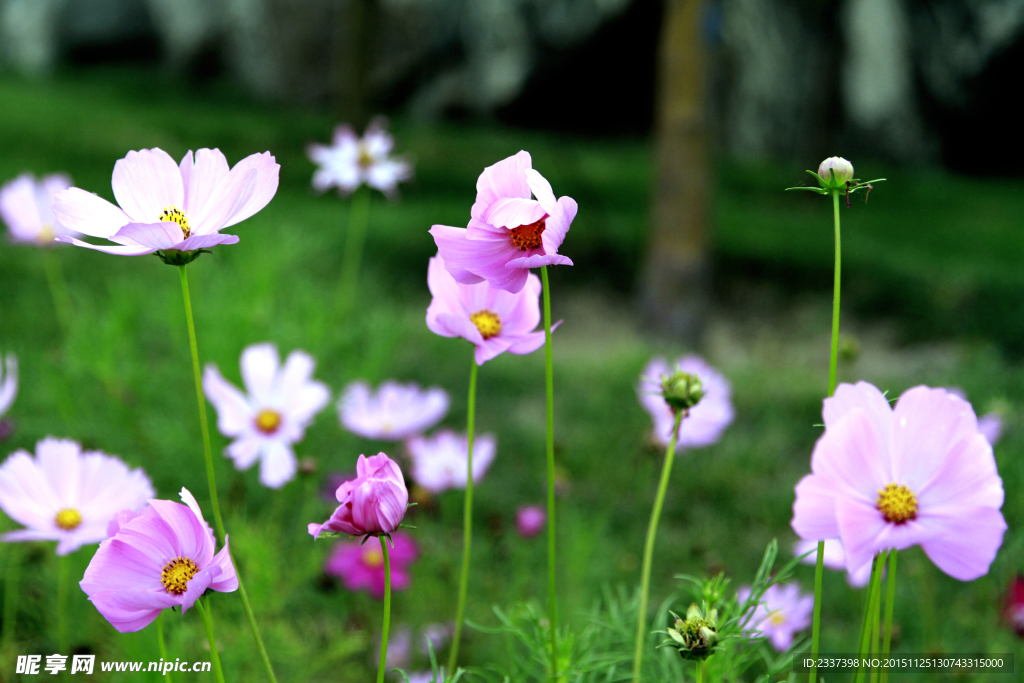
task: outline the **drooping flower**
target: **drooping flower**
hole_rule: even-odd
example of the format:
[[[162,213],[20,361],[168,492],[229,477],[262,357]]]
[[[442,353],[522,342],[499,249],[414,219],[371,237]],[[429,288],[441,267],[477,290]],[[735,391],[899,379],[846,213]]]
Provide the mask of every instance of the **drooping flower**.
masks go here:
[[[433,298],[426,315],[427,326],[432,332],[445,337],[462,337],[475,345],[475,358],[478,366],[506,351],[516,354],[530,354],[544,344],[544,330],[534,331],[540,321],[539,297],[541,292],[541,285],[538,276],[524,272],[527,278],[526,285],[514,294],[494,287],[488,282],[473,284],[462,284],[456,281],[446,269],[443,259],[439,255],[430,259],[428,267],[428,285]],[[560,321],[551,326],[554,331]]]
[[[744,623],[744,627],[756,635],[766,637],[777,651],[784,652],[792,645],[795,634],[811,625],[814,602],[814,594],[803,594],[797,584],[773,584],[766,589],[761,601]],[[749,598],[751,590],[747,585],[737,591],[738,600],[741,605]]]
[[[361,140],[349,125],[340,125],[335,128],[331,146],[326,146],[314,143],[307,147],[307,155],[318,167],[313,176],[312,186],[321,193],[335,186],[342,195],[351,194],[357,187],[364,183],[390,197],[395,194],[398,183],[409,179],[412,175],[412,165],[407,159],[389,156],[395,143],[386,130],[386,120],[379,117],[370,122]]]
[[[57,194],[53,206],[54,214],[67,229],[90,236],[109,240],[116,245],[96,245],[66,236],[57,237],[61,241],[112,254],[125,255],[160,254],[166,262],[180,265],[198,257],[198,250],[221,244],[235,244],[239,237],[218,232],[252,216],[266,206],[276,193],[280,167],[269,152],[250,155],[229,169],[226,159],[218,149],[202,149],[186,154],[179,165],[163,150],[156,148],[130,152],[115,164],[112,179],[113,193],[120,207],[82,189],[72,187]]]
[[[407,442],[408,453],[412,463],[411,478],[427,491],[436,494],[452,488],[466,489],[467,477],[468,444],[466,434],[457,434],[450,430],[442,430],[429,437],[414,437]],[[479,482],[493,461],[496,449],[496,438],[489,434],[475,435],[473,453],[473,483]]]
[[[367,382],[357,381],[348,385],[338,403],[339,418],[343,426],[349,431],[365,438],[386,441],[401,441],[421,433],[433,426],[446,415],[449,405],[449,397],[443,389],[436,387],[423,390],[414,383],[400,384],[394,381],[384,381],[375,394]]]
[[[681,422],[677,444],[678,449],[704,447],[717,442],[725,429],[733,420],[734,412],[731,402],[731,389],[728,381],[717,371],[698,356],[691,355],[678,358],[671,368],[663,358],[654,358],[645,367],[641,375],[641,381],[637,388],[638,400],[654,421],[653,436],[656,443],[666,448],[670,440],[674,419],[674,412],[663,396],[661,378],[670,376],[677,371],[698,377],[704,393],[698,403],[691,408]]]
[[[121,525],[113,537],[103,543],[90,562],[80,586],[99,611],[120,633],[139,631],[156,619],[162,609],[180,606],[183,614],[208,590],[231,592],[238,588],[237,576],[229,554],[227,538],[222,549],[215,554],[215,539],[195,499],[184,487],[179,494],[184,505],[171,501],[154,499],[149,501],[150,507]]]
[[[569,197],[556,198],[548,181],[532,168],[532,159],[527,151],[520,152],[486,168],[478,178],[476,200],[471,210],[471,219],[466,229],[435,225],[430,230],[446,268],[460,284],[474,284],[487,280],[493,287],[511,292],[518,292],[526,285],[528,269],[549,265],[574,265],[568,257],[557,253],[577,212],[577,203]]]
[[[810,473],[797,484],[792,527],[803,540],[840,539],[847,554],[847,569],[856,575],[879,552],[918,545],[941,570],[959,580],[971,580],[986,574],[1000,546],[1006,525],[1000,510],[1005,496],[990,445],[979,429],[971,404],[947,391],[920,386],[906,391],[893,408],[878,389],[864,381],[854,385],[842,384],[824,404],[825,431],[814,447]]]
[[[303,439],[306,428],[329,401],[329,391],[325,384],[312,379],[316,361],[308,354],[299,350],[292,351],[281,367],[277,347],[269,342],[248,346],[242,353],[240,363],[243,380],[248,393],[244,394],[225,379],[213,363],[206,365],[203,380],[204,392],[218,411],[218,427],[225,436],[235,439],[225,450],[225,454],[233,459],[238,470],[245,470],[260,460],[260,481],[268,487],[279,488],[296,476],[297,462],[292,445]]]
[[[1009,624],[1015,631],[1019,637],[1024,638],[1024,577],[1018,574],[1014,577],[1009,586],[1007,594],[1004,612],[1004,616]]]
[[[64,174],[54,174],[45,176],[38,181],[31,173],[25,173],[0,187],[0,216],[8,227],[10,239],[14,242],[49,247],[56,245],[55,238],[62,235],[75,235],[72,231],[67,229],[56,219],[52,207],[54,197],[57,193],[70,187],[72,181]]]
[[[383,452],[369,458],[360,454],[357,464],[357,477],[342,484],[335,494],[340,505],[324,524],[309,523],[308,532],[316,539],[324,531],[338,532],[356,536],[389,533],[398,528],[405,514],[408,503],[408,493],[400,467]]]
[[[149,478],[141,469],[130,470],[120,459],[100,452],[90,451],[83,452],[79,444],[71,440],[48,437],[37,443],[35,457],[23,450],[15,451],[0,467],[0,507],[10,518],[26,527],[2,535],[4,541],[57,541],[57,555],[66,555],[87,544],[97,543],[107,538],[107,525],[120,510],[138,508],[154,494]]]
[[[326,573],[340,578],[344,586],[351,591],[367,590],[375,599],[383,599],[385,587],[385,572],[383,555],[380,542],[387,542],[387,538],[371,537],[363,545],[358,541],[339,542],[334,548],[324,567]],[[391,566],[391,590],[404,590],[410,585],[410,577],[407,567],[418,558],[418,548],[412,537],[404,532],[399,531],[391,534],[393,544],[388,547]]]
[[[18,387],[18,364],[17,357],[12,353],[8,353],[6,358],[0,357],[0,392],[0,417],[3,417],[13,404],[17,395]]]
[[[544,508],[537,506],[520,506],[516,513],[516,527],[520,536],[527,539],[537,536],[544,528],[547,517]]]
[[[823,559],[823,565],[831,570],[843,571],[847,570],[846,561],[846,554],[841,542],[837,539],[830,539],[825,541],[825,549]],[[801,561],[806,564],[816,565],[818,541],[801,540],[794,544],[794,556],[802,556],[808,553]],[[847,572],[847,581],[851,586],[859,588],[867,585],[870,579],[872,565],[868,563],[853,574]]]

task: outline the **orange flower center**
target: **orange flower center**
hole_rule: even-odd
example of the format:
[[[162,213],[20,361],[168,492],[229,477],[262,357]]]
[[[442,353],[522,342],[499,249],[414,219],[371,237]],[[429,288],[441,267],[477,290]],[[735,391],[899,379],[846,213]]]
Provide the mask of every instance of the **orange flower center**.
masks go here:
[[[76,528],[81,524],[82,520],[81,514],[75,509],[71,508],[64,508],[57,512],[54,522],[60,528],[66,531],[70,531]]]
[[[189,221],[183,211],[172,205],[164,208],[163,212],[158,216],[158,221],[163,222],[173,222],[179,225],[186,239],[191,236]]]
[[[280,413],[266,408],[258,413],[255,420],[255,427],[261,432],[268,435],[275,433],[282,423],[282,418]]]
[[[188,581],[198,572],[198,568],[194,561],[188,558],[178,557],[166,564],[163,568],[161,574],[161,581],[168,593],[178,595],[186,592]]]
[[[478,329],[484,341],[500,334],[502,327],[500,317],[495,313],[485,308],[470,315],[470,319]]]
[[[511,244],[518,249],[524,251],[540,247],[542,244],[541,236],[546,227],[546,217],[534,223],[520,226],[511,230],[510,237]]]
[[[906,485],[898,485],[894,483],[890,483],[880,490],[876,503],[877,508],[888,522],[896,524],[902,524],[909,520],[915,519],[918,507],[917,498]]]

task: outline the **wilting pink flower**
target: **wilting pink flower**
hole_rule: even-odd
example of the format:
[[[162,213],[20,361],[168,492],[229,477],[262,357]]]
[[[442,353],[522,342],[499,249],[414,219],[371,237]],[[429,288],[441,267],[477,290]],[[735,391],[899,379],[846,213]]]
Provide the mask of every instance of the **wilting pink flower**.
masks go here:
[[[382,599],[385,591],[385,572],[381,541],[387,542],[387,538],[371,537],[362,545],[359,541],[341,542],[335,546],[324,567],[326,573],[340,578],[347,589],[351,591],[368,590],[376,599]],[[406,567],[418,558],[418,547],[410,536],[404,532],[399,531],[391,534],[393,544],[388,547],[391,570],[391,589],[396,590],[405,590],[410,584],[410,575]]]
[[[122,525],[114,536],[102,544],[90,562],[80,586],[99,611],[120,633],[139,631],[156,619],[162,609],[180,606],[183,614],[208,590],[231,592],[238,588],[238,579],[229,554],[227,538],[222,549],[215,554],[215,540],[192,493],[183,488],[179,494],[185,505],[165,500],[149,500],[150,506]]]
[[[436,386],[423,391],[415,383],[402,384],[392,381],[383,382],[376,393],[363,380],[348,384],[338,404],[339,418],[343,426],[349,431],[365,438],[386,441],[400,441],[424,432],[443,418],[448,411],[449,399],[446,391]]]
[[[516,527],[519,534],[524,538],[531,538],[539,534],[543,529],[546,522],[546,512],[543,508],[536,506],[522,506],[517,510],[516,517]]]
[[[56,194],[53,211],[65,228],[93,237],[107,239],[117,245],[95,245],[64,235],[58,240],[117,255],[139,255],[160,252],[192,251],[217,245],[238,243],[238,237],[218,232],[250,217],[266,206],[278,190],[279,166],[269,152],[250,155],[229,169],[225,156],[219,150],[200,149],[186,154],[179,166],[163,149],[155,149],[130,152],[115,164],[112,179],[113,193],[120,207],[80,188],[71,188]]]
[[[842,384],[824,404],[825,433],[817,440],[812,457],[812,472],[797,484],[792,527],[804,540],[840,539],[847,554],[847,569],[855,574],[879,552],[919,545],[941,570],[959,580],[971,580],[986,574],[1002,540],[1006,525],[1000,510],[1005,496],[990,444],[980,432],[971,404],[944,390],[919,386],[906,391],[892,409],[884,395],[871,384],[862,381],[855,385]]]
[[[767,588],[760,603],[756,606],[743,625],[756,635],[766,637],[777,651],[784,652],[791,646],[795,634],[811,625],[814,599],[812,594],[803,595],[796,584],[775,584]],[[743,586],[736,592],[740,605],[750,597],[751,587]]]
[[[465,434],[457,434],[450,430],[441,430],[429,437],[414,437],[406,443],[412,466],[411,476],[414,481],[428,491],[435,494],[454,488],[464,489],[467,485],[468,442]],[[496,449],[496,439],[492,434],[475,435],[473,453],[473,483],[479,482],[493,461]]]
[[[312,185],[320,193],[335,186],[341,194],[350,194],[363,183],[389,196],[394,195],[398,183],[409,179],[412,174],[412,166],[406,159],[389,157],[393,147],[393,140],[386,130],[386,120],[377,117],[369,125],[362,138],[358,138],[350,125],[340,125],[335,128],[332,145],[326,146],[314,143],[308,146],[307,155],[318,167],[312,179]]]
[[[701,380],[705,395],[688,413],[681,421],[677,443],[677,448],[697,448],[711,445],[719,440],[722,433],[735,417],[731,401],[731,389],[728,381],[717,371],[698,356],[690,355],[678,358],[671,368],[663,358],[654,358],[644,368],[637,391],[639,401],[654,421],[653,434],[655,442],[664,447],[670,442],[674,419],[674,413],[661,394],[660,379],[677,369],[696,376]]]
[[[0,365],[0,418],[10,409],[16,397],[18,389],[18,365],[17,358],[13,353],[9,353],[6,358],[0,357],[3,362]]]
[[[430,230],[446,267],[457,282],[474,285],[486,279],[493,287],[511,292],[518,292],[526,285],[528,269],[548,265],[573,265],[570,259],[557,253],[577,212],[577,203],[569,197],[556,198],[548,181],[532,168],[532,159],[527,151],[520,152],[486,168],[478,179],[476,201],[471,210],[471,218],[467,229],[436,225]]]
[[[428,267],[428,285],[433,297],[426,314],[427,327],[436,334],[447,337],[462,337],[475,345],[475,358],[478,366],[506,351],[517,354],[528,354],[541,347],[545,340],[544,330],[534,331],[540,321],[539,297],[541,292],[540,279],[526,272],[527,284],[516,292],[512,293],[495,288],[488,282],[465,284],[458,283],[445,268],[441,255],[431,258]],[[551,326],[554,331],[560,321]]]
[[[1016,632],[1019,637],[1024,638],[1024,578],[1017,574],[1011,582],[1007,594],[1004,615],[1010,625]]]
[[[82,452],[80,445],[73,441],[49,437],[36,443],[36,457],[23,450],[15,451],[0,467],[0,506],[9,517],[28,528],[8,532],[1,537],[5,541],[58,541],[57,555],[66,555],[87,544],[97,543],[107,538],[108,523],[123,509],[137,509],[154,493],[149,479],[141,469],[131,470],[118,458],[99,452]]]
[[[246,470],[260,459],[260,481],[268,487],[279,488],[296,476],[297,462],[292,444],[302,440],[306,428],[329,401],[329,391],[325,384],[311,379],[316,363],[309,354],[299,350],[291,351],[282,368],[276,346],[270,343],[260,343],[249,346],[243,351],[240,362],[243,380],[248,394],[244,394],[224,378],[213,363],[206,365],[203,380],[204,392],[218,411],[218,427],[224,435],[235,439],[225,450],[226,455],[233,459],[238,470]]]
[[[355,536],[371,534],[390,533],[399,527],[408,506],[408,493],[400,467],[383,452],[369,458],[360,454],[357,464],[357,477],[342,484],[336,492],[336,498],[341,504],[324,524],[309,523],[308,532],[316,538],[324,531],[339,532]]]
[[[823,560],[823,565],[829,569],[846,571],[846,555],[841,542],[837,539],[830,539],[825,541],[825,548]],[[808,553],[801,561],[806,564],[816,565],[818,541],[802,540],[794,544],[794,555],[799,557]],[[872,568],[870,562],[862,567],[855,574],[847,573],[847,580],[850,585],[859,588],[868,584]]]
[[[34,244],[38,246],[53,246],[57,236],[75,234],[63,226],[56,218],[52,209],[54,196],[59,192],[71,186],[71,180],[66,175],[58,174],[48,175],[37,181],[32,174],[26,173],[0,187],[0,216],[8,227],[10,239],[15,242]]]

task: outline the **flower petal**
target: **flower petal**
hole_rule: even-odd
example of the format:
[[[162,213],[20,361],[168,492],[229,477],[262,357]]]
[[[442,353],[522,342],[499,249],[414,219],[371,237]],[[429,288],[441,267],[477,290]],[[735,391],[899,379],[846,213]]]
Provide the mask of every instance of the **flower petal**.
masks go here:
[[[112,238],[116,241],[120,238],[157,250],[181,248],[177,246],[185,239],[182,229],[177,223],[168,221],[152,223],[130,223],[121,228]]]
[[[295,455],[292,449],[289,445],[277,440],[273,440],[268,444],[262,456],[260,468],[260,482],[270,488],[277,489],[282,487],[295,476],[297,469],[297,463]]]
[[[124,158],[116,162],[113,173],[112,184],[114,195],[120,206],[133,222],[147,224],[157,220],[164,210],[173,206],[183,210],[184,204],[184,189],[181,173],[178,166],[168,154],[159,148],[130,151]]]
[[[114,255],[124,255],[129,256],[150,254],[155,252],[157,249],[151,247],[140,245],[95,245],[73,238],[65,236],[57,236],[56,241],[70,244]]]
[[[531,199],[531,190],[527,182],[526,171],[532,167],[532,160],[529,153],[524,150],[516,154],[485,168],[479,177],[476,184],[477,192],[476,200],[471,210],[471,215],[478,220],[490,204],[501,198],[512,198]]]
[[[238,389],[224,378],[214,363],[207,363],[202,380],[204,392],[217,411],[218,417],[218,427],[222,434],[231,437],[237,437],[252,424],[254,413],[245,395]]]
[[[247,391],[256,403],[266,405],[272,404],[275,380],[279,364],[279,358],[277,348],[274,344],[267,342],[250,345],[244,349],[240,360],[242,377]]]
[[[53,209],[55,216],[65,228],[74,232],[100,238],[108,238],[133,220],[123,210],[99,196],[78,188],[70,188],[59,193],[54,197]],[[71,239],[63,239],[65,243]],[[154,220],[156,215],[149,219]]]

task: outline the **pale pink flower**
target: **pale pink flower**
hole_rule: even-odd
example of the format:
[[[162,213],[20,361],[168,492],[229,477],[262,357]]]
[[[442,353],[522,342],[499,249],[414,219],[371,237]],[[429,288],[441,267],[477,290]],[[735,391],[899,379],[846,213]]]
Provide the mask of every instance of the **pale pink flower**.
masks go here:
[[[383,452],[369,458],[360,455],[357,462],[357,477],[340,485],[335,495],[340,505],[324,524],[309,523],[308,531],[315,539],[324,531],[338,532],[356,536],[390,533],[399,527],[408,506],[408,493],[400,467]]]
[[[548,181],[532,168],[532,159],[527,151],[520,152],[486,168],[478,178],[476,200],[471,210],[471,219],[466,229],[435,225],[430,230],[446,268],[457,281],[463,284],[475,284],[487,280],[493,287],[511,292],[518,292],[526,285],[528,269],[549,265],[573,265],[569,258],[557,253],[577,212],[577,203],[569,197],[556,198]]]
[[[1004,423],[1001,414],[997,412],[990,412],[978,418],[978,429],[993,446],[997,444],[1002,436],[1004,428]]]
[[[488,282],[473,284],[461,284],[452,277],[440,255],[430,258],[428,269],[428,285],[433,297],[425,315],[428,329],[441,336],[463,338],[474,344],[476,364],[480,365],[506,351],[516,354],[528,354],[540,348],[545,342],[544,330],[535,330],[540,321],[540,279],[535,275],[526,273],[526,284],[519,291],[512,293],[495,288]],[[552,330],[558,327],[560,321],[552,325]]]
[[[856,574],[879,552],[918,545],[941,570],[959,580],[971,580],[986,574],[1000,546],[1006,525],[1000,510],[1005,497],[990,443],[979,431],[976,416],[969,403],[947,391],[920,386],[906,391],[893,408],[878,389],[864,381],[854,385],[842,384],[824,404],[825,431],[814,447],[810,473],[797,484],[792,527],[805,540],[840,539],[847,554],[847,569]]]
[[[375,599],[382,599],[385,591],[385,570],[381,542],[387,542],[387,538],[371,537],[362,544],[358,541],[343,542],[336,544],[325,564],[324,571],[328,574],[340,578],[347,589],[353,591],[367,590]],[[418,558],[419,552],[416,544],[407,533],[399,531],[391,534],[392,543],[388,546],[391,569],[391,590],[404,590],[410,585],[410,577],[407,567]]]
[[[777,651],[784,652],[792,645],[795,634],[811,625],[814,602],[813,594],[803,594],[796,584],[773,584],[766,589],[761,601],[753,610],[743,624],[744,628],[749,629],[754,635],[766,637]],[[737,590],[737,598],[741,605],[749,598],[751,590],[747,585]]]
[[[117,255],[139,255],[157,252],[185,252],[238,242],[238,237],[218,232],[252,216],[268,204],[277,191],[279,166],[269,152],[250,155],[229,170],[226,158],[219,150],[200,149],[186,154],[179,165],[163,150],[156,148],[130,152],[115,164],[112,179],[113,193],[120,207],[82,189],[71,188],[56,194],[53,211],[64,227],[82,234],[111,241],[116,245],[95,245],[65,235],[58,240]]]
[[[835,181],[840,184],[853,180],[854,170],[852,164],[844,158],[834,156],[826,159],[819,165],[818,174],[826,183],[831,183],[833,172],[835,177]]]
[[[531,538],[539,534],[544,528],[546,521],[546,511],[542,508],[538,506],[522,506],[517,510],[516,517],[516,527],[519,534],[524,538]]]
[[[404,158],[390,157],[394,142],[386,130],[386,121],[378,117],[371,122],[360,140],[348,124],[335,127],[332,144],[327,146],[314,143],[308,146],[307,155],[318,167],[312,179],[313,188],[321,193],[335,186],[340,194],[349,195],[359,186],[364,183],[390,197],[395,194],[398,183],[409,179],[412,175],[412,165]]]
[[[441,430],[429,437],[413,437],[406,444],[412,465],[411,477],[415,482],[428,491],[435,494],[451,489],[465,489],[467,485],[468,442],[466,434],[457,434],[450,430]],[[475,435],[473,453],[473,480],[475,484],[481,480],[494,459],[496,448],[496,438],[489,434]]]
[[[204,392],[218,411],[218,427],[225,436],[235,439],[225,450],[225,454],[233,459],[238,470],[245,470],[260,460],[260,481],[268,487],[279,488],[296,476],[297,460],[292,446],[304,438],[305,430],[329,400],[329,391],[325,384],[312,379],[316,361],[302,350],[292,351],[281,367],[277,347],[269,342],[250,345],[243,351],[240,362],[243,381],[248,393],[244,394],[224,378],[213,363],[206,365],[203,380]]]
[[[841,542],[837,539],[830,539],[825,541],[825,549],[823,557],[823,565],[831,570],[843,571],[847,570],[846,561],[846,555]],[[798,557],[810,553],[800,561],[806,564],[815,565],[817,560],[817,541],[809,540],[801,540],[794,544],[794,555]],[[871,562],[861,567],[855,574],[847,573],[847,581],[852,587],[860,588],[867,585],[870,579],[871,569]]]
[[[183,488],[179,494],[185,505],[165,500],[149,500],[150,507],[120,525],[114,536],[101,544],[86,570],[80,586],[99,611],[120,633],[139,631],[157,618],[163,609],[181,606],[182,613],[190,609],[206,590],[232,592],[238,588],[238,579],[228,551],[228,540],[217,554],[215,540],[192,493]]]
[[[55,194],[71,186],[71,180],[64,174],[55,174],[46,176],[37,181],[31,173],[25,173],[0,187],[0,216],[7,225],[10,239],[14,242],[31,244],[49,247],[55,245],[55,238],[62,235],[72,235],[76,234],[64,227],[55,217],[52,207]]]
[[[141,469],[130,470],[120,459],[100,452],[84,451],[75,441],[48,437],[37,443],[35,457],[23,450],[15,451],[0,467],[0,506],[9,517],[28,528],[8,532],[1,537],[5,541],[57,541],[57,555],[66,555],[87,544],[97,543],[107,538],[108,524],[120,510],[139,508],[154,493],[149,479]]]
[[[425,431],[441,420],[448,411],[449,397],[443,389],[436,387],[423,390],[414,383],[403,384],[393,381],[384,381],[375,394],[367,382],[357,381],[348,385],[338,403],[339,418],[345,429],[364,438],[385,441],[402,441]]]
[[[2,417],[12,406],[17,395],[18,387],[18,364],[17,357],[12,353],[8,353],[6,358],[0,357],[3,362],[0,365],[0,417]]]
[[[705,395],[688,413],[681,421],[677,443],[679,449],[704,447],[717,442],[725,429],[733,420],[734,412],[731,402],[731,388],[727,379],[697,355],[679,357],[671,368],[663,358],[656,357],[645,366],[637,390],[639,402],[650,415],[653,422],[653,436],[656,443],[666,448],[670,440],[674,419],[673,411],[662,396],[660,383],[662,376],[667,376],[677,369],[696,376],[701,380]]]

